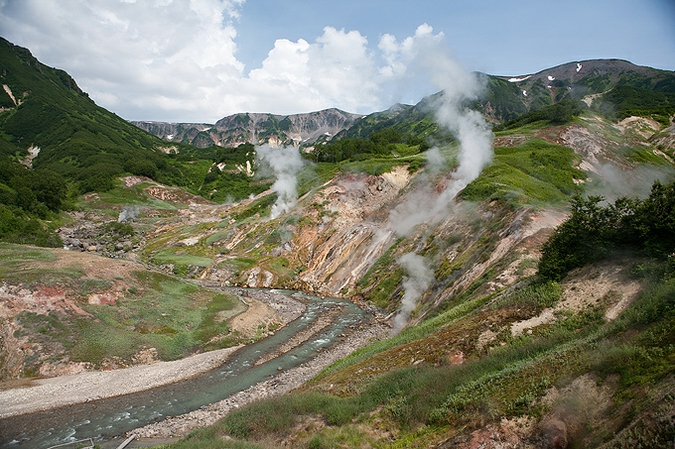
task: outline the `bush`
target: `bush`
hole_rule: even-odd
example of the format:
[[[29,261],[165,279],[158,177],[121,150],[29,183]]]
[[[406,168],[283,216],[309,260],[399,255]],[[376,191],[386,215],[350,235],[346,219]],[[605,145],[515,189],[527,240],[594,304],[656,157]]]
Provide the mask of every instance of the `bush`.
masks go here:
[[[11,243],[29,244],[46,247],[60,247],[64,245],[59,236],[49,231],[40,220],[17,207],[13,207],[0,204],[0,241]]]
[[[557,228],[551,237],[542,247],[542,255],[539,265],[539,274],[548,279],[559,280],[570,270],[604,258],[616,250],[633,249],[655,258],[664,260],[675,252],[675,181],[664,186],[657,180],[653,186],[649,197],[644,200],[621,198],[604,207],[600,205],[604,198],[593,196],[586,199],[577,196],[572,201],[572,212],[569,218]]]
[[[568,99],[564,99],[558,103],[525,113],[516,119],[505,123],[504,128],[509,129],[518,128],[531,123],[538,122],[543,122],[549,125],[562,125],[568,123],[581,114],[586,107],[584,103],[580,101]]]

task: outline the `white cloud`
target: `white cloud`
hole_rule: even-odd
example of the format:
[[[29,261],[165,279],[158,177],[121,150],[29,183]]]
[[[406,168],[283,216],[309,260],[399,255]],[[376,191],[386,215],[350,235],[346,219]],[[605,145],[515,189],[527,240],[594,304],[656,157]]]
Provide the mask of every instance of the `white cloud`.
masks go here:
[[[302,39],[295,42],[283,39],[277,41],[260,68],[252,70],[242,83],[247,94],[248,105],[259,111],[273,111],[285,113],[310,111],[330,107],[338,107],[345,110],[358,112],[364,110],[370,111],[381,106],[380,87],[376,76],[377,72],[373,56],[367,48],[367,40],[357,31],[347,31],[326,27],[322,35],[311,44]]]
[[[243,0],[117,0],[0,0],[0,25],[4,37],[16,44],[28,47],[42,62],[67,70],[97,103],[128,119],[138,120],[189,121],[214,121],[228,114],[247,111],[256,112],[294,113],[336,107],[352,112],[365,113],[386,108],[397,101],[415,101],[429,92],[428,82],[409,70],[419,53],[439,46],[443,39],[443,33],[434,34],[432,28],[424,23],[413,35],[399,42],[391,35],[382,35],[375,50],[359,31],[349,31],[326,27],[314,41],[278,39],[260,66],[248,71],[237,57],[237,20]],[[411,86],[417,86],[413,99],[405,97]]]

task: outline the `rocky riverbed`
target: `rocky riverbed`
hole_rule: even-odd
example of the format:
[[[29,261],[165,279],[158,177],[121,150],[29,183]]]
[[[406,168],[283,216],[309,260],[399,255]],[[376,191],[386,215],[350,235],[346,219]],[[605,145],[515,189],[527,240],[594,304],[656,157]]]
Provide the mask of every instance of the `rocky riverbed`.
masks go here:
[[[387,337],[392,330],[389,326],[373,319],[371,323],[365,323],[345,334],[341,342],[330,348],[323,351],[310,361],[296,368],[281,372],[268,380],[259,383],[226,399],[180,416],[170,417],[160,422],[154,423],[130,432],[126,435],[136,435],[142,445],[143,440],[153,441],[179,438],[185,436],[195,429],[211,425],[232,411],[256,400],[282,395],[300,386],[312,378],[324,368],[336,361],[345,357],[357,349],[373,342]]]
[[[162,362],[122,369],[99,372],[89,372],[34,381],[26,387],[8,389],[0,392],[0,403],[8,405],[0,411],[0,419],[54,408],[71,404],[79,404],[154,388],[189,378],[222,365],[236,348],[222,349],[171,362]],[[136,435],[137,439],[133,446],[148,446],[187,435],[192,430],[212,424],[233,410],[258,399],[284,394],[302,385],[327,366],[363,346],[386,337],[391,329],[381,318],[372,317],[347,328],[337,341],[330,347],[319,351],[313,359],[295,368],[279,371],[262,382],[222,400],[181,416],[175,416],[127,433]],[[273,312],[275,319],[283,325],[299,317],[307,307],[302,301],[273,290],[227,289],[232,293],[239,295],[244,302],[255,305],[239,316],[245,316],[245,321],[255,321],[258,317],[245,315],[255,315],[264,304],[264,318]],[[315,333],[325,326],[337,310],[332,310],[317,320],[306,332]],[[298,345],[307,338],[302,331],[285,345]]]
[[[200,354],[174,361],[155,363],[114,370],[81,373],[31,381],[22,387],[0,390],[0,419],[12,416],[44,410],[142,391],[186,379],[222,365],[238,347],[234,347]],[[273,291],[236,289],[231,292],[241,297],[243,301],[256,302],[274,314],[275,320],[284,325],[300,316],[306,307],[302,302]],[[257,307],[249,307],[249,310],[234,318],[242,321],[236,324],[245,327],[249,323],[259,323],[262,315],[267,316],[267,311]]]

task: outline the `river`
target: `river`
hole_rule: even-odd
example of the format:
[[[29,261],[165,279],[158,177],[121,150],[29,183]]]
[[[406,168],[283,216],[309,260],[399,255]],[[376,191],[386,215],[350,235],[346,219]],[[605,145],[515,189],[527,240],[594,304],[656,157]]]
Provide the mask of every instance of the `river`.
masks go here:
[[[368,314],[349,301],[335,298],[319,298],[294,292],[282,292],[289,295],[301,296],[307,307],[302,315],[279,330],[273,335],[237,350],[222,366],[189,379],[140,392],[13,417],[0,420],[0,448],[44,448],[61,443],[92,437],[96,443],[102,444],[121,434],[168,417],[180,415],[226,398],[274,375],[279,371],[294,368],[312,359],[320,350],[331,346],[348,327],[356,325]],[[256,365],[256,360],[278,351],[285,342],[308,327],[321,316],[337,309],[341,311],[331,324],[312,336],[302,344],[267,362]]]

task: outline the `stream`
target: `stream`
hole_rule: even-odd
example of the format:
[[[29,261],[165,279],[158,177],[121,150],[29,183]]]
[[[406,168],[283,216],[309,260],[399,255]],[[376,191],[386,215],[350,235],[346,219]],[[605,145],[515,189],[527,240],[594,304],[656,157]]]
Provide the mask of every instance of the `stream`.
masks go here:
[[[276,292],[303,298],[306,308],[302,315],[279,330],[275,334],[239,349],[220,367],[185,380],[140,392],[11,417],[0,420],[0,448],[45,448],[62,443],[92,437],[97,444],[102,444],[121,434],[168,417],[184,414],[206,405],[220,401],[278,373],[279,369],[286,370],[296,367],[312,359],[319,350],[330,347],[349,327],[358,323],[365,318],[366,313],[351,302],[336,298],[319,298],[295,292],[277,290]],[[256,366],[256,360],[276,351],[288,340],[309,326],[322,315],[337,308],[342,312],[329,325],[293,349],[269,361]]]

